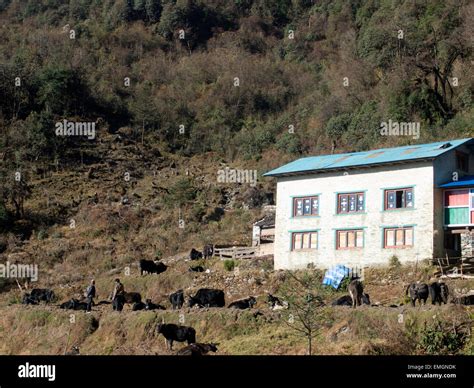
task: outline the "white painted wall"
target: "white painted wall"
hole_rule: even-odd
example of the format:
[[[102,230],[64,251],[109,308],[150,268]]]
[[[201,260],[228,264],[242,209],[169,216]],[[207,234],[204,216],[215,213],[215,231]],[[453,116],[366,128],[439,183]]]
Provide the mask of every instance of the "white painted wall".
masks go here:
[[[431,258],[433,253],[433,182],[434,176],[432,162],[420,162],[403,165],[376,167],[348,171],[349,175],[345,176],[340,172],[278,178],[277,187],[277,201],[274,257],[275,269],[288,269],[305,268],[308,263],[314,263],[315,267],[326,268],[338,264],[353,266],[388,264],[390,258],[394,253],[402,262],[415,261],[418,254],[418,259]],[[414,210],[383,211],[383,188],[414,186]],[[414,225],[414,248],[383,249],[382,226],[397,226]],[[350,215],[336,215],[336,192],[365,191],[366,213]],[[352,250],[335,250],[335,228],[365,227],[364,240],[364,248]],[[292,218],[292,197],[309,195],[320,194],[320,217]],[[319,245],[317,250],[299,251],[291,251],[291,231],[308,230],[319,229]]]

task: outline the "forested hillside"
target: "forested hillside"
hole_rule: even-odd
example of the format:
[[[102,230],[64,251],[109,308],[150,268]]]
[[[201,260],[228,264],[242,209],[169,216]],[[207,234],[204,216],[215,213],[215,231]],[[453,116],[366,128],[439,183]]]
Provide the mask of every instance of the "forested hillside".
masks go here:
[[[135,148],[135,159],[152,163],[160,156],[164,164],[171,159],[185,169],[193,164],[188,159],[209,154],[208,163],[244,165],[262,172],[283,162],[305,155],[356,150],[472,135],[474,79],[472,69],[472,57],[474,5],[472,1],[294,0],[69,0],[0,0],[0,127],[1,185],[0,223],[24,216],[23,202],[32,194],[31,181],[50,172],[86,171],[91,164],[102,162],[111,148],[108,136],[115,135]],[[55,123],[63,120],[96,122],[98,134],[95,139],[55,136]],[[389,120],[421,123],[420,138],[380,135],[380,123]],[[184,186],[191,186],[189,196],[179,199],[183,204],[195,199],[192,184],[184,179],[174,190],[182,194]],[[122,147],[108,159],[131,161]],[[196,209],[198,223],[206,209]],[[23,175],[15,182],[11,177],[20,170]],[[64,190],[77,190],[69,185]]]
[[[251,245],[252,223],[263,217],[265,206],[274,204],[275,181],[261,176],[264,172],[299,157],[474,136],[473,72],[474,2],[466,0],[47,0],[0,0],[0,262],[38,265],[38,287],[53,289],[59,302],[83,298],[85,286],[95,277],[99,301],[108,298],[118,275],[127,289],[166,306],[168,312],[134,312],[129,305],[119,316],[108,305],[94,306],[93,315],[78,315],[78,324],[71,325],[69,313],[54,306],[20,306],[25,289],[11,278],[0,277],[0,354],[62,354],[73,345],[81,347],[81,354],[169,354],[155,330],[157,322],[178,322],[185,311],[186,323],[196,327],[199,341],[218,341],[220,354],[306,354],[305,339],[289,329],[283,314],[268,309],[267,294],[295,288],[288,274],[273,270],[271,255],[257,260],[199,260],[202,272],[190,271],[189,250],[206,244]],[[399,316],[406,310],[405,285],[414,280],[428,281],[433,276],[433,267],[417,262],[414,268],[394,266],[367,272],[366,288],[377,308],[333,309],[329,304],[344,291],[325,293],[314,354],[473,354],[474,344],[466,329],[473,316],[461,306],[428,306],[409,312],[402,323]],[[225,290],[226,302],[255,295],[258,310],[238,312],[231,309],[170,311],[169,294],[183,288],[187,298],[203,286]],[[419,123],[419,136],[382,136],[380,129],[383,122]],[[259,172],[256,184],[219,181],[218,176],[226,167]],[[66,136],[56,131],[65,123],[95,124],[94,136]],[[137,261],[161,259],[169,268],[161,274],[140,276]],[[451,282],[452,289],[472,289],[472,280]],[[323,289],[320,276],[315,293]]]
[[[239,156],[258,159],[270,147],[293,154],[330,151],[332,140],[336,150],[359,150],[405,140],[383,139],[377,135],[382,120],[418,121],[422,123],[422,140],[466,135],[471,130],[473,79],[472,75],[473,3],[468,1],[380,1],[274,0],[204,1],[130,0],[109,1],[95,0],[48,1],[2,0],[0,7],[2,27],[0,40],[2,148],[14,147],[18,162],[65,157],[76,146],[64,147],[50,131],[56,121],[65,118],[100,119],[104,130],[113,131],[128,125],[140,141],[143,132],[145,144],[188,155],[214,150],[231,159]],[[179,125],[185,126],[185,135],[179,136]],[[294,125],[294,136],[288,133],[288,125]],[[15,77],[21,77],[21,86],[15,86]],[[130,77],[130,87],[124,84],[125,77]]]

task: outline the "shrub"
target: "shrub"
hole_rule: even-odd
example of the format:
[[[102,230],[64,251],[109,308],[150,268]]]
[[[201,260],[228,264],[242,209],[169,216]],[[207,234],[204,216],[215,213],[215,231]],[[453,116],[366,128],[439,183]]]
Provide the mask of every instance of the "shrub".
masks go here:
[[[225,269],[225,270],[229,271],[233,271],[236,265],[236,264],[234,260],[225,260],[223,264]]]
[[[43,240],[47,238],[48,236],[48,234],[46,230],[45,229],[41,229],[41,231],[40,229],[37,236],[38,240]]]
[[[418,346],[421,350],[429,354],[442,354],[448,353],[452,354],[461,350],[469,335],[461,328],[457,328],[450,325],[443,325],[441,322],[437,321],[432,324],[427,326],[426,324],[420,332],[420,338]]]
[[[175,182],[169,190],[169,194],[166,199],[169,205],[177,206],[182,206],[194,200],[196,196],[197,189],[194,187],[193,182],[190,178],[186,177],[182,177]]]
[[[344,277],[339,286],[338,291],[345,292],[346,292],[351,281],[351,277],[349,276],[345,276],[347,277]]]
[[[392,255],[389,260],[389,264],[390,268],[399,268],[401,265],[399,258],[396,255]]]
[[[52,238],[57,239],[65,237],[63,236],[65,235],[61,232],[55,232],[52,234]]]
[[[9,221],[9,215],[7,210],[3,203],[0,203],[0,229],[5,228],[7,225]]]

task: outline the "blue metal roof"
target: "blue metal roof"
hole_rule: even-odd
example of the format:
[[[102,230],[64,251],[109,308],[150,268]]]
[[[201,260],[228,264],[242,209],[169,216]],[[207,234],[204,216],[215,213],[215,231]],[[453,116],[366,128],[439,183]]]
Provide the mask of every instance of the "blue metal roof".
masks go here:
[[[457,181],[452,181],[448,183],[440,185],[438,186],[441,188],[450,188],[465,187],[474,186],[474,176],[465,176],[458,179],[460,180]]]
[[[322,155],[302,158],[294,161],[270,171],[264,174],[264,176],[280,176],[298,174],[309,172],[316,172],[321,170],[340,169],[366,166],[380,164],[385,164],[422,159],[433,159],[466,143],[473,140],[471,137],[464,139],[444,141],[434,143],[413,145],[391,148],[380,149],[353,153]]]

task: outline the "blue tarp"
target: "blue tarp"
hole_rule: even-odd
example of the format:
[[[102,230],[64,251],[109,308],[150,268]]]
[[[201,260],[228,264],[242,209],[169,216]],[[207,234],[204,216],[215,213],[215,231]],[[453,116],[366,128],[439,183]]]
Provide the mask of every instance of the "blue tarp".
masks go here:
[[[331,286],[336,289],[338,289],[344,277],[348,276],[351,270],[343,265],[335,265],[337,266],[331,268],[326,271],[325,276],[323,280],[323,285],[327,285]]]

